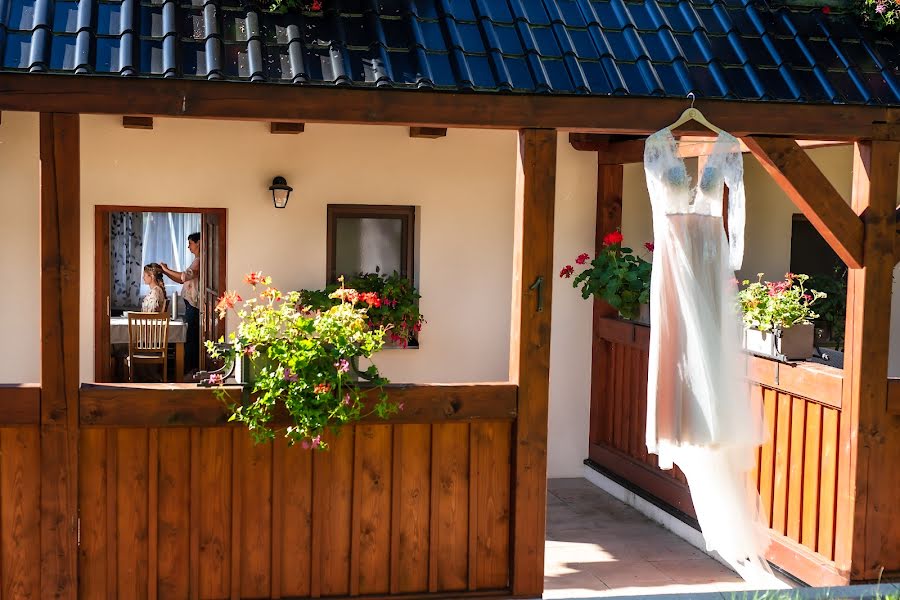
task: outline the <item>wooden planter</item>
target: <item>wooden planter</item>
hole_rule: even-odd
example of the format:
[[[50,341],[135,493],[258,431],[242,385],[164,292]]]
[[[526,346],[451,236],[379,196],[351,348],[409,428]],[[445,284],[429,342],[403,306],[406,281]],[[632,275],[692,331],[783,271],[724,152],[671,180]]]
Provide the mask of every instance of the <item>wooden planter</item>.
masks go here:
[[[814,355],[814,324],[808,324],[798,324],[786,329],[777,329],[773,331],[763,331],[751,328],[744,328],[744,348],[751,353],[781,361],[788,361],[805,360]]]
[[[636,323],[649,326],[650,324],[650,309],[649,304],[641,304],[638,316],[633,319],[629,319],[625,317],[620,314],[620,318]]]

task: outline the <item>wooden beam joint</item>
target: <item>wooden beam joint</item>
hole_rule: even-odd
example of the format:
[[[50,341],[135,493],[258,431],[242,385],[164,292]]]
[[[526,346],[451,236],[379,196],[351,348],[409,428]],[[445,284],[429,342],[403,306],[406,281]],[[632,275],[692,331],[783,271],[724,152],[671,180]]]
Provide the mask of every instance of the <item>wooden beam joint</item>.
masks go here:
[[[153,117],[141,116],[122,116],[122,124],[124,128],[133,129],[137,129],[152,130],[154,125],[154,121]]]
[[[305,123],[289,122],[271,122],[270,127],[270,133],[275,134],[296,134],[303,133],[305,129]]]

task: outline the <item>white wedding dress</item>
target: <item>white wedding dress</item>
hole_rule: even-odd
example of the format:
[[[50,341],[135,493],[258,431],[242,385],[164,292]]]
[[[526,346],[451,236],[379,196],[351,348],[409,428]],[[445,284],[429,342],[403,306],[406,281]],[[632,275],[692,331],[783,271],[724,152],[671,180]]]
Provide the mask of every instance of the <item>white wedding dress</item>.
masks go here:
[[[742,155],[738,139],[726,133],[719,134],[696,186],[692,186],[684,161],[677,155],[677,141],[666,128],[648,137],[645,147],[645,170],[653,214],[654,246],[650,301],[651,321],[646,439],[648,451],[658,455],[660,468],[668,469],[677,463],[688,480],[695,511],[709,550],[715,550],[746,579],[760,579],[771,573],[763,556],[768,543],[766,527],[760,520],[759,496],[749,474],[755,465],[757,447],[764,441],[765,431],[761,404],[752,402],[745,376],[745,359],[741,349],[741,323],[736,307],[734,272],[742,263],[745,214]],[[723,185],[729,186],[727,239],[723,224]]]

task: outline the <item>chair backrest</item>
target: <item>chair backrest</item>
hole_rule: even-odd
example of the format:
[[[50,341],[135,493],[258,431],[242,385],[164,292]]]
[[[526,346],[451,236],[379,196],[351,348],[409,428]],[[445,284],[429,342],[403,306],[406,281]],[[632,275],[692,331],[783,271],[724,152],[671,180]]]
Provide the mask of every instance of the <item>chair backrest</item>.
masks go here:
[[[129,350],[130,354],[136,351],[165,353],[167,348],[169,316],[167,312],[157,313],[128,313],[129,339]]]

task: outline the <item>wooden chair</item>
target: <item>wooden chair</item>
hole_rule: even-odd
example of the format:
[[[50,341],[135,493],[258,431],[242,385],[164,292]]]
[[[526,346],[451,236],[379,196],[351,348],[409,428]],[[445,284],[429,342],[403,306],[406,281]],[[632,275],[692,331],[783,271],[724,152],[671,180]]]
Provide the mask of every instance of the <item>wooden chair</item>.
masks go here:
[[[169,316],[167,312],[158,313],[128,313],[129,336],[128,355],[129,381],[134,381],[135,363],[158,364],[162,366],[162,381],[167,383],[167,356]]]

